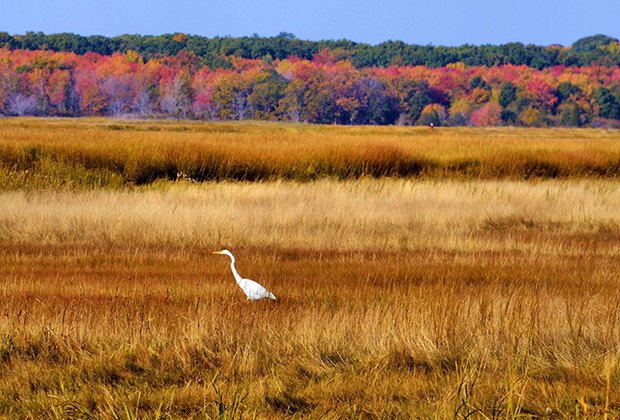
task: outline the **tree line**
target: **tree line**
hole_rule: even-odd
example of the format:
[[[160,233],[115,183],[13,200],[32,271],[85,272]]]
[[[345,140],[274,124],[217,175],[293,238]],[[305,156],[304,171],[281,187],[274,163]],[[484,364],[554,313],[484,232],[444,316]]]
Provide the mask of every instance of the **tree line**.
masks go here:
[[[438,67],[399,65],[359,68],[332,50],[325,49],[318,52],[310,60],[296,57],[281,59],[250,59],[229,57],[229,66],[212,68],[203,65],[196,54],[183,50],[172,56],[164,55],[147,59],[136,51],[107,55],[91,52],[82,55],[48,50],[13,50],[0,47],[0,115],[76,116],[133,116],[143,118],[188,118],[208,120],[235,120],[252,119],[334,124],[416,124],[488,126],[508,125],[521,126],[591,126],[618,127],[620,123],[620,67],[592,66],[575,67],[557,66],[540,69],[524,65],[468,66],[461,62]]]
[[[560,65],[567,66],[620,66],[620,44],[616,38],[603,35],[595,35],[577,40],[571,47],[526,45],[516,42],[499,45],[465,45],[453,47],[407,44],[401,41],[388,41],[375,45],[343,40],[330,40],[314,41],[302,40],[289,33],[283,33],[273,37],[206,37],[181,33],[158,35],[124,35],[113,37],[95,36],[83,36],[71,33],[45,34],[41,32],[28,32],[23,35],[12,35],[6,32],[0,32],[0,47],[12,49],[35,50],[47,49],[58,52],[72,52],[78,54],[93,52],[105,55],[121,52],[135,51],[148,60],[161,55],[173,56],[183,51],[195,54],[202,65],[212,68],[231,68],[230,57],[270,60],[280,60],[293,57],[311,60],[315,54],[326,49],[339,58],[348,60],[355,68],[372,67],[387,67],[393,65],[425,66],[435,68],[455,63],[463,63],[468,66],[523,65],[539,69]]]

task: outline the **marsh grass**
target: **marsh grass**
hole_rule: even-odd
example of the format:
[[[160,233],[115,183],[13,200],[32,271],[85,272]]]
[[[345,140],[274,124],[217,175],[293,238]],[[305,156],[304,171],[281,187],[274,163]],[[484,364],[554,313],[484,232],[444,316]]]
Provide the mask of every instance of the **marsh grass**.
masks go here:
[[[114,121],[100,120],[0,119],[0,189],[34,188],[91,188],[149,184],[158,180],[220,181],[225,180],[264,181],[277,179],[307,181],[323,178],[354,179],[363,177],[489,179],[537,179],[587,177],[618,177],[620,173],[620,143],[614,130],[523,129],[487,129],[449,128],[432,131],[426,128],[386,127],[341,127],[254,123],[239,124],[215,123]]]
[[[618,326],[617,258],[589,255],[574,259],[556,257],[533,260],[530,256],[507,253],[456,254],[434,251],[386,253],[322,253],[241,248],[237,252],[242,273],[250,271],[279,295],[276,303],[247,304],[231,280],[226,263],[208,258],[207,250],[170,248],[131,249],[34,247],[3,248],[2,341],[3,374],[0,380],[0,409],[6,414],[37,417],[71,409],[87,410],[97,416],[128,411],[144,415],[207,416],[218,418],[232,412],[245,416],[273,417],[289,415],[345,417],[360,416],[511,417],[524,413],[542,417],[549,410],[566,417],[574,413],[576,398],[585,401],[590,415],[617,414],[619,370],[607,360],[617,360]]]
[[[16,418],[415,418],[620,417],[619,323],[620,227],[619,144],[616,131],[599,130],[435,129],[396,127],[337,127],[282,124],[123,121],[100,119],[0,119],[0,416]],[[226,260],[210,253],[225,246],[236,252],[240,274],[261,282],[279,297],[275,302],[248,303],[234,283]]]
[[[70,243],[148,246],[157,245],[216,247],[224,246],[275,247],[283,249],[403,251],[430,248],[455,251],[498,251],[509,250],[537,252],[541,255],[568,252],[572,238],[596,238],[610,252],[618,252],[618,244],[613,245],[620,229],[620,189],[617,182],[608,180],[542,181],[536,183],[520,181],[443,181],[367,180],[338,182],[339,181],[251,183],[158,184],[146,189],[117,191],[0,191],[0,239],[12,243],[64,244]]]
[[[612,180],[519,181],[416,181],[370,179],[354,181],[250,183],[158,184],[147,188],[117,191],[16,191],[0,193],[0,413],[14,417],[118,417],[272,418],[289,416],[340,418],[435,417],[511,418],[521,416],[617,416],[620,412],[618,349],[620,336],[618,279],[620,275],[618,185]],[[278,296],[277,302],[248,303],[232,279],[227,262],[209,252],[227,246],[237,254],[240,274],[261,282]]]

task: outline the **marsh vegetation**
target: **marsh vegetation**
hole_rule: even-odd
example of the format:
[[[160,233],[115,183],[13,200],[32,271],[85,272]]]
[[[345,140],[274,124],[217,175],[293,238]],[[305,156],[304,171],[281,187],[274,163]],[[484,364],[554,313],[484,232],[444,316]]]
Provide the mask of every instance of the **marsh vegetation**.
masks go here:
[[[12,417],[131,417],[262,418],[293,416],[333,418],[615,416],[620,413],[619,325],[620,231],[620,186],[613,164],[620,154],[616,133],[597,130],[426,130],[399,128],[344,128],[254,124],[244,125],[44,120],[9,120],[0,126],[0,311],[0,413]],[[249,303],[235,285],[226,262],[209,253],[223,247],[234,249],[241,275],[258,281],[278,296],[278,301]],[[434,170],[410,173],[371,172],[386,150],[399,158],[434,162]],[[143,184],[127,174],[172,161],[171,176],[148,176]],[[555,165],[559,172],[522,173],[526,156]],[[267,168],[265,177],[232,176],[231,166],[242,173],[253,164]],[[304,177],[311,166],[339,168]],[[223,155],[214,173],[207,164],[219,153]],[[476,162],[475,171],[454,164],[459,161]]]

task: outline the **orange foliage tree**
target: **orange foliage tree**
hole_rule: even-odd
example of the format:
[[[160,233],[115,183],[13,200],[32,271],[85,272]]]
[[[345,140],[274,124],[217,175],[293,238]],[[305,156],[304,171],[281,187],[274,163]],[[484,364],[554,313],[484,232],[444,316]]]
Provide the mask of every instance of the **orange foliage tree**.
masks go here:
[[[206,68],[195,54],[183,50],[174,56],[155,55],[147,60],[136,52],[117,53],[107,56],[91,52],[81,55],[66,52],[11,50],[0,48],[0,115],[113,115],[134,114],[144,117],[169,117],[211,119],[256,119],[348,124],[419,124],[468,125],[481,126],[507,124],[528,126],[551,125],[597,125],[620,126],[620,121],[615,120],[620,106],[620,68],[596,66],[580,67],[555,66],[539,70],[526,66],[504,65],[489,67],[472,67],[459,63],[437,68],[395,65],[385,68],[358,68],[353,66],[344,50],[320,51],[311,60],[292,57],[281,60],[264,59],[222,58],[225,67],[213,69]],[[616,43],[606,46],[610,54],[616,54],[620,49]],[[173,41],[182,44],[188,39],[182,34],[175,34]]]

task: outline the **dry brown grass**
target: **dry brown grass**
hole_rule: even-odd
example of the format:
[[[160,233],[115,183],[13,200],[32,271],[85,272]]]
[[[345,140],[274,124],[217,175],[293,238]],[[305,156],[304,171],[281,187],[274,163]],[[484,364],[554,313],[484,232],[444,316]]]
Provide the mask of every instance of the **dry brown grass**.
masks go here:
[[[130,191],[21,191],[0,193],[0,412],[11,417],[205,417],[210,418],[299,416],[336,418],[451,417],[489,418],[620,415],[619,323],[620,233],[620,187],[616,181],[588,180],[525,182],[499,181],[409,181],[380,179],[344,182],[175,184]],[[248,303],[234,284],[226,260],[209,252],[224,245],[237,253],[240,273],[267,285],[278,297],[277,302]]]
[[[433,248],[449,251],[499,251],[512,250],[550,254],[568,252],[571,237],[614,236],[620,228],[620,188],[616,181],[592,180],[523,182],[507,181],[440,181],[368,180],[348,181],[248,183],[160,184],[152,188],[139,190],[70,192],[64,191],[18,191],[0,192],[0,238],[14,243],[60,244],[64,243],[109,244],[124,246],[167,245],[194,247],[274,247],[283,249],[396,251]],[[618,253],[618,246],[610,246],[607,252]]]

